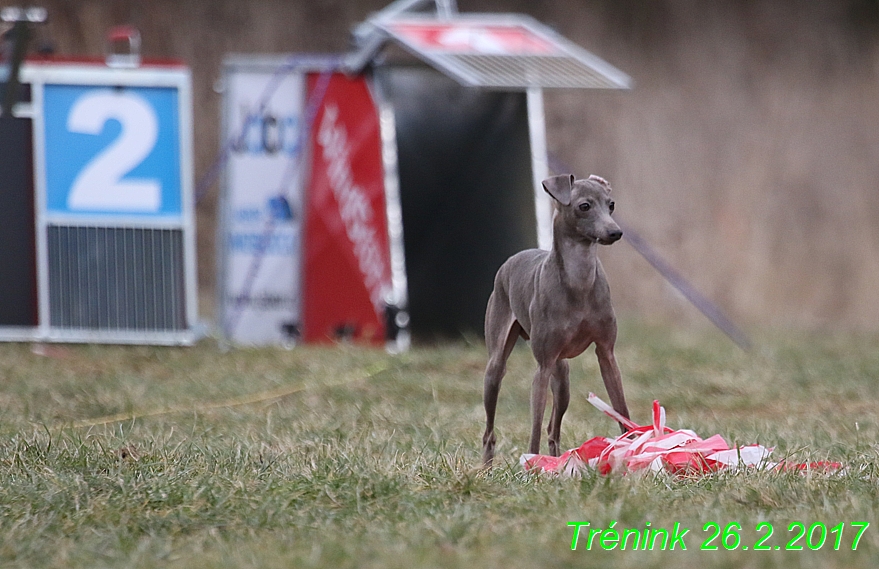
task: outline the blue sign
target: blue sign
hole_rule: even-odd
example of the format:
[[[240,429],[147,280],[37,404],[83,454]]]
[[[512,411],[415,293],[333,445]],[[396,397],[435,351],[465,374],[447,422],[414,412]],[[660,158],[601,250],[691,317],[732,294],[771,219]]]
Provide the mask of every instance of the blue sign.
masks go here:
[[[88,215],[109,215],[178,217],[182,216],[180,148],[177,89],[168,87],[105,87],[49,84],[45,86],[44,100],[47,206],[48,213]]]

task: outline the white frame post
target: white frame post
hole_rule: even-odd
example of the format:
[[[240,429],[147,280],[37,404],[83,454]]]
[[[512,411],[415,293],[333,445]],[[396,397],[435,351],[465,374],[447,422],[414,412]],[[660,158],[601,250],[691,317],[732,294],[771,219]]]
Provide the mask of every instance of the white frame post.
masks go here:
[[[552,205],[549,197],[543,189],[542,182],[549,175],[543,95],[541,87],[529,87],[527,91],[527,107],[532,166],[538,248],[545,250],[550,250],[552,246]]]

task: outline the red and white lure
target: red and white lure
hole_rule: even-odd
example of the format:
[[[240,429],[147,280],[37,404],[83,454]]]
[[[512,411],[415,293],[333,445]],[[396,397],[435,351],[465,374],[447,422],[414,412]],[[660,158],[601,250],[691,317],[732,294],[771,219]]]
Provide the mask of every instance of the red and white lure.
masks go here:
[[[524,453],[519,460],[526,471],[543,472],[575,477],[588,470],[597,470],[600,474],[664,471],[683,476],[706,473],[732,467],[752,467],[761,469],[794,470],[837,470],[842,466],[835,462],[818,462],[795,464],[769,461],[769,456],[773,449],[757,444],[732,447],[718,434],[702,440],[695,432],[686,429],[674,430],[666,426],[666,412],[657,400],[653,402],[652,425],[641,426],[622,416],[592,392],[587,399],[591,404],[630,430],[616,438],[595,437],[557,457]]]

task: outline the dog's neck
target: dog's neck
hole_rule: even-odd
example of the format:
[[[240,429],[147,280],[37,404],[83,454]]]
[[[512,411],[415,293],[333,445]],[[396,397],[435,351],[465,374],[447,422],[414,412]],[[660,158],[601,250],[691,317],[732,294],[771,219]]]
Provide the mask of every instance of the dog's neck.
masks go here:
[[[561,231],[554,231],[553,240],[553,245],[550,255],[553,264],[559,271],[560,278],[563,284],[570,289],[591,290],[595,282],[597,274],[597,267],[599,262],[597,252],[598,244],[593,241],[584,241],[576,240],[560,235]]]

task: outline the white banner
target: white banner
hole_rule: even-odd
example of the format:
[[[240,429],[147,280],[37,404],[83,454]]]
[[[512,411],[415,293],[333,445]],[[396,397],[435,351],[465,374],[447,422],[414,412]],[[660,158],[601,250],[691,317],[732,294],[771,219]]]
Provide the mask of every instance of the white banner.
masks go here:
[[[300,320],[300,269],[302,226],[302,190],[301,131],[304,102],[304,76],[299,72],[277,77],[273,71],[251,70],[234,67],[226,70],[224,107],[226,131],[223,140],[234,140],[226,165],[224,199],[222,204],[223,230],[221,249],[221,324],[226,338],[237,343],[259,345],[288,343]],[[260,113],[259,108],[269,87],[272,94]]]

